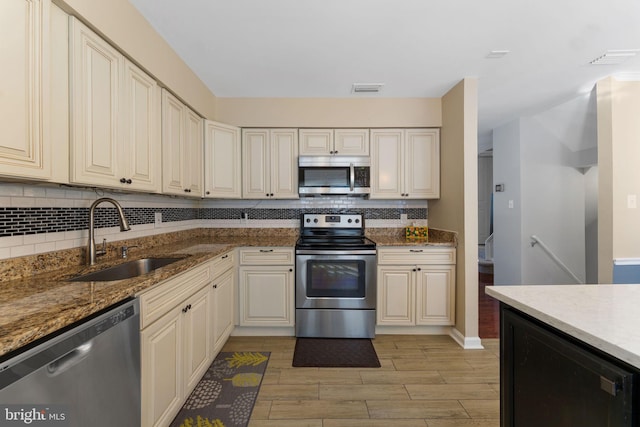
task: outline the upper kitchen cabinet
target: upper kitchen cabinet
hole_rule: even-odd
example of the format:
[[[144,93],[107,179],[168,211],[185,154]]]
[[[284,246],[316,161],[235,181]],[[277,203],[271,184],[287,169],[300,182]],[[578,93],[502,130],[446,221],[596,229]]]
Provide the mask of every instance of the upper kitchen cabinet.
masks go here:
[[[56,167],[68,167],[67,155],[68,115],[68,48],[66,15],[48,0],[13,0],[3,2],[0,17],[0,59],[2,63],[0,67],[0,127],[2,134],[0,141],[0,175],[11,178],[45,180],[64,182],[68,181],[68,171],[64,171],[62,178],[55,177]],[[53,133],[58,130],[62,131],[62,136]]]
[[[242,129],[243,185],[243,199],[298,199],[297,181],[298,133],[297,129]]]
[[[219,198],[238,199],[242,197],[241,174],[241,157],[240,128],[207,120],[205,124],[205,139],[204,143],[205,161],[204,167],[205,171],[204,196],[210,198]]]
[[[162,139],[163,193],[195,197],[202,197],[202,180],[203,163],[202,158],[204,133],[203,126],[204,120],[169,92],[163,88],[162,93]]]
[[[370,198],[385,199],[432,199],[440,197],[440,170],[439,129],[371,129],[372,189]]]
[[[71,17],[71,43],[72,61],[71,74],[72,98],[71,155],[71,170],[70,179],[72,183],[130,190],[156,192],[160,191],[160,144],[159,89],[155,81],[77,19]]]
[[[299,148],[299,154],[302,156],[325,156],[334,155],[357,156],[369,156],[369,129],[299,129],[299,136],[300,141]]]

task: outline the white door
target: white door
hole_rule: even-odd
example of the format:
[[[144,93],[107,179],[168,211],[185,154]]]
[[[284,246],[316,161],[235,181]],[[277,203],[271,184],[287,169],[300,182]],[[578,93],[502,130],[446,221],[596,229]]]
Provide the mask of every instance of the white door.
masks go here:
[[[298,142],[296,129],[280,129],[276,130],[272,130],[270,135],[271,145],[271,186],[270,197],[281,199],[296,199],[299,197],[298,192]]]
[[[185,149],[185,115],[184,111],[186,107],[176,98],[163,88],[162,93],[162,160],[163,192],[170,194],[185,195],[185,190],[184,175],[183,169],[186,162],[185,158],[186,154]]]
[[[240,128],[210,121],[206,121],[205,126],[205,183],[204,187],[205,197],[218,198],[241,198],[241,161]]]
[[[294,326],[294,303],[293,268],[286,266],[247,266],[239,268],[240,280],[239,296],[240,300],[240,326]]]
[[[439,131],[435,129],[427,129],[419,130],[406,130],[405,137],[405,178],[404,193],[406,198],[418,199],[433,198],[439,198],[440,177],[439,158],[440,160],[439,139]]]
[[[446,265],[442,266],[420,266],[416,276],[416,324],[421,325],[453,325],[455,322],[455,265]]]
[[[415,325],[415,320],[414,308],[415,302],[415,295],[413,272],[411,266],[379,266],[377,273],[378,282],[377,297],[377,325]]]
[[[371,132],[371,158],[372,164],[371,169],[371,191],[370,198],[389,199],[396,199],[403,198],[403,182],[404,178],[403,163],[403,159],[404,153],[403,149],[404,131],[400,129],[373,129]]]
[[[242,188],[243,198],[252,199],[264,199],[268,198],[271,190],[270,183],[270,166],[269,131],[264,129],[255,129],[247,130],[243,129],[242,134],[242,147],[243,173]]]

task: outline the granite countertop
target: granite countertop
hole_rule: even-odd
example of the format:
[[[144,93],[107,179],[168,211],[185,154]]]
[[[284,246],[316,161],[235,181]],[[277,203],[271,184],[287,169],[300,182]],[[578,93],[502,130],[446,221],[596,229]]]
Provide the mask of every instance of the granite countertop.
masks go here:
[[[140,258],[176,256],[185,258],[149,273],[135,278],[104,282],[68,282],[70,278],[119,264],[125,261],[121,259],[101,260],[94,266],[77,266],[62,268],[19,279],[0,282],[0,358],[19,348],[121,301],[131,297],[175,275],[237,247],[244,246],[260,246],[293,247],[298,236],[214,236],[191,238],[141,250],[131,249],[128,261]]]
[[[486,293],[494,298],[586,343],[631,365],[640,369],[640,325],[637,314],[640,304],[640,285],[576,285],[494,286],[486,287]]]
[[[298,229],[196,229],[188,231],[112,243],[114,247],[125,245],[131,246],[128,260],[150,257],[184,257],[182,259],[145,275],[129,279],[101,282],[69,282],[70,278],[124,263],[123,259],[118,258],[114,248],[110,259],[100,258],[96,266],[89,267],[82,264],[84,248],[80,248],[3,261],[0,266],[0,358],[9,357],[9,353],[126,299],[135,296],[141,292],[171,277],[236,247],[251,246],[294,247],[298,236]],[[404,229],[372,229],[367,235],[380,246],[456,246],[456,233],[429,229],[429,242],[405,240]]]

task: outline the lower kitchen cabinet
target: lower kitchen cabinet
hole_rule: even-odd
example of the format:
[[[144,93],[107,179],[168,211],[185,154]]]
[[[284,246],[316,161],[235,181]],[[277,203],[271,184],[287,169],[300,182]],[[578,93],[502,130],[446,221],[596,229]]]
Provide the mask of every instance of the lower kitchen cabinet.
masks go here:
[[[211,359],[215,358],[227,340],[234,328],[235,302],[235,263],[232,251],[218,258],[219,264],[214,264],[213,271],[214,278],[210,287],[211,301],[212,306],[210,323],[212,327],[211,334],[210,350]]]
[[[378,248],[377,324],[391,326],[442,325],[453,325],[455,321],[455,249],[451,248]]]
[[[239,285],[240,309],[240,326],[294,326],[294,260],[293,249],[287,248],[242,248],[240,252]]]
[[[140,296],[141,306],[141,354],[142,426],[165,426],[169,425],[194,387],[206,371],[211,361],[210,353],[211,323],[210,264],[206,263],[168,280],[154,287]]]

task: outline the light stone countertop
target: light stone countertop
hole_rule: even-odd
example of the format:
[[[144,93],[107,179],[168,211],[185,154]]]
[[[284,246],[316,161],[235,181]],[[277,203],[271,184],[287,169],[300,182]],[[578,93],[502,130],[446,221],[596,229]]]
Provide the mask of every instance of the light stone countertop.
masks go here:
[[[492,286],[486,287],[486,293],[504,303],[527,314],[616,358],[640,369],[640,285],[615,285],[603,284],[601,285],[544,285]]]

